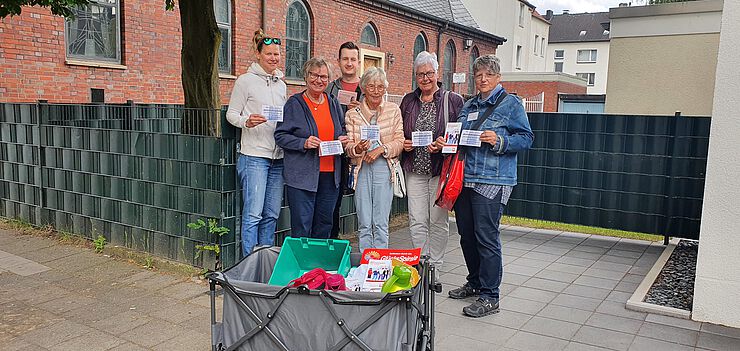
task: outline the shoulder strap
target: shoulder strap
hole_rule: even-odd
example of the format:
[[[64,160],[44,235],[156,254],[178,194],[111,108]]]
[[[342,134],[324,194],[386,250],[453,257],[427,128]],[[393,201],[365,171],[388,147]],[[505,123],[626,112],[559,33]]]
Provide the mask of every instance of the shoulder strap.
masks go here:
[[[484,122],[495,110],[500,104],[508,94],[504,91],[499,96],[493,106],[489,108],[481,115],[478,118],[471,128],[473,130],[478,130],[480,127]]]
[[[449,91],[444,91],[443,106],[444,117],[445,125],[445,129],[449,120]]]

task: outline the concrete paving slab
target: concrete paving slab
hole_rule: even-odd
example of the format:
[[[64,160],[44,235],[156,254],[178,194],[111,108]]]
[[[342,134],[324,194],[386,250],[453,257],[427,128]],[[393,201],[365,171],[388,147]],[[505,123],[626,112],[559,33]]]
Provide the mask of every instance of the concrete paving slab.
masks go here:
[[[581,343],[605,348],[613,350],[626,351],[632,343],[636,335],[588,326],[582,326],[572,340]]]
[[[593,312],[570,307],[561,306],[549,304],[538,313],[537,316],[569,322],[579,324],[583,324],[589,319]]]
[[[585,325],[616,331],[632,334],[636,334],[640,329],[643,324],[642,320],[633,319],[606,314],[595,311],[585,323]]]
[[[540,317],[535,316],[524,325],[521,330],[541,335],[553,337],[566,340],[570,340],[580,328],[582,324],[575,323]]]
[[[690,330],[678,327],[648,322],[646,320],[642,325],[637,334],[641,336],[659,340],[668,340],[682,345],[693,346],[697,344],[699,332],[694,330]]]
[[[536,350],[563,350],[568,345],[568,341],[548,336],[544,336],[524,331],[520,331],[513,335],[504,346],[523,351]]]

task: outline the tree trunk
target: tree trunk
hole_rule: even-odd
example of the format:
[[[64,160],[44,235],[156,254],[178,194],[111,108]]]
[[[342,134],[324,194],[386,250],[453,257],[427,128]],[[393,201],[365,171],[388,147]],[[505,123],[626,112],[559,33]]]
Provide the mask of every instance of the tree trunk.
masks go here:
[[[220,135],[220,112],[221,106],[219,90],[218,59],[218,51],[221,41],[221,34],[215,20],[213,1],[205,0],[180,0],[179,4],[182,34],[182,47],[181,58],[182,72],[181,76],[186,108],[198,108],[198,111],[187,109],[182,119],[182,132],[188,134],[196,134],[216,136]]]

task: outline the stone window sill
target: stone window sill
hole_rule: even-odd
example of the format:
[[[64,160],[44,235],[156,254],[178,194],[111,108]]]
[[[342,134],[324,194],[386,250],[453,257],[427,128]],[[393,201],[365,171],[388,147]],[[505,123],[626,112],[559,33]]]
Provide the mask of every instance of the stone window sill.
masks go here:
[[[79,66],[93,67],[100,68],[107,68],[111,69],[126,70],[127,66],[119,64],[104,62],[87,61],[68,59],[64,62],[68,65]]]

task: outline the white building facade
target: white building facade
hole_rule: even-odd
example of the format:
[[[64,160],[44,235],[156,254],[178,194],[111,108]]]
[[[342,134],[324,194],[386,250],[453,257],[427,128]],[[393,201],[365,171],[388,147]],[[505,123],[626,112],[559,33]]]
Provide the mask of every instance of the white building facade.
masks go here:
[[[551,23],[549,45],[547,49],[546,61],[547,71],[567,73],[578,76],[586,80],[588,86],[587,93],[591,95],[601,95],[606,94],[609,58],[609,13],[560,14],[549,17]]]
[[[462,0],[469,11],[482,30],[506,38],[506,42],[497,48],[497,56],[501,59],[501,72],[547,72],[547,50],[550,23],[536,11],[535,6],[525,0]]]

